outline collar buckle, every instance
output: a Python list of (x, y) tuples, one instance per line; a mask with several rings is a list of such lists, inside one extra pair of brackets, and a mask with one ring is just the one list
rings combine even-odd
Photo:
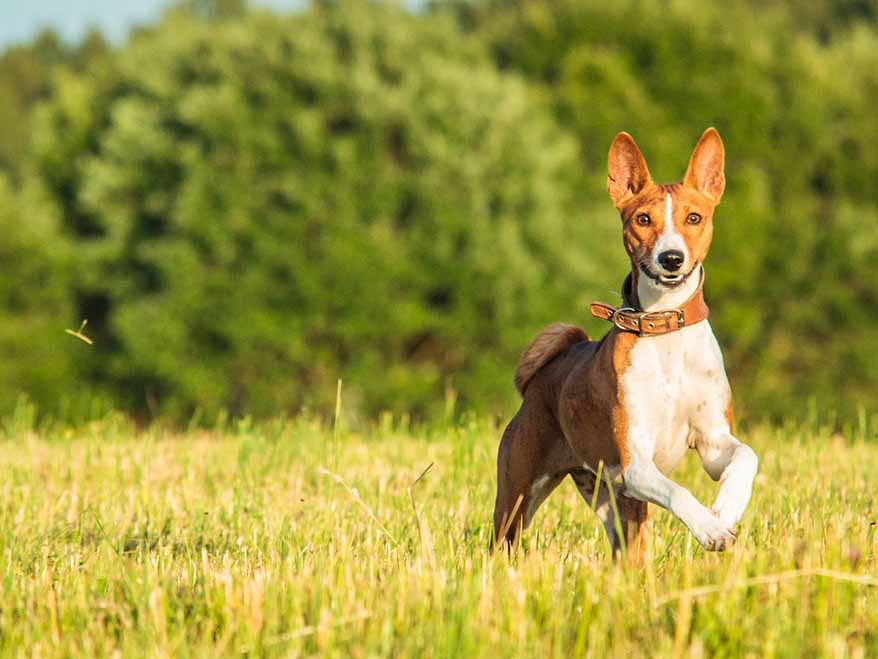
[[(619, 329), (623, 331), (636, 331), (640, 334), (642, 324), (636, 316), (637, 312), (633, 307), (621, 307), (614, 310), (609, 320)], [(633, 319), (629, 316), (628, 324), (625, 323), (627, 313), (634, 315)]]

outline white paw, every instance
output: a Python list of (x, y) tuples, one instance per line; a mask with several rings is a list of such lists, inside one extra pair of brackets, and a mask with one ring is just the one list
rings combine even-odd
[(704, 508), (704, 513), (693, 527), (692, 532), (702, 547), (710, 551), (723, 551), (730, 548), (735, 544), (737, 537), (732, 527), (718, 515)]

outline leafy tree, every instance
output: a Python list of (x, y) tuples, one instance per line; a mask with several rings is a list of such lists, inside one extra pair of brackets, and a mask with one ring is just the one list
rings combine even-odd
[[(469, 407), (495, 410), (513, 400), (510, 371), (533, 332), (549, 321), (569, 319), (602, 334), (607, 327), (587, 318), (586, 303), (595, 298), (611, 301), (627, 266), (605, 183), (607, 145), (621, 128), (635, 134), (659, 180), (678, 180), (699, 132), (716, 124), (727, 142), (729, 186), (718, 216), (707, 290), (739, 402), (752, 415), (785, 415), (813, 399), (846, 415), (878, 395), (878, 330), (873, 320), (878, 296), (878, 155), (874, 100), (878, 95), (876, 21), (861, 0), (793, 7), (786, 3), (737, 0), (721, 5), (691, 1), (602, 3), (573, 0), (454, 0), (415, 15), (379, 2), (323, 0), (290, 17), (247, 9), (245, 0), (186, 0), (156, 25), (139, 29), (116, 51), (96, 35), (72, 47), (47, 34), (0, 57), (0, 211), (6, 279), (0, 289), (0, 393), (7, 410), (22, 389), (49, 410), (70, 414), (81, 393), (141, 413), (191, 414), (196, 408), (262, 414), (332, 406), (337, 378), (344, 378), (345, 408), (370, 413), (389, 408), (427, 414), (451, 386)], [(62, 333), (84, 318), (97, 345), (88, 349)]]
[(52, 403), (53, 410), (59, 410), (62, 404), (71, 405), (82, 391), (76, 380), (74, 339), (65, 342), (64, 325), (72, 316), (70, 294), (66, 284), (70, 254), (57, 231), (57, 219), (43, 194), (32, 185), (19, 192), (15, 191), (4, 176), (0, 174), (0, 255), (6, 275), (0, 281), (0, 413), (7, 413), (14, 407), (19, 396), (24, 392), (39, 401)]
[(569, 247), (586, 242), (587, 227), (574, 203), (579, 182), (576, 148), (517, 76), (498, 74), (480, 44), (462, 35), (450, 19), (432, 19), (375, 3), (329, 2), (288, 18), (257, 11), (235, 20), (206, 22), (185, 11), (174, 11), (157, 27), (139, 35), (108, 64), (59, 78), (54, 99), (40, 113), (35, 139), (37, 171), (51, 193), (80, 264), (74, 282), (79, 315), (87, 317), (98, 344), (82, 377), (107, 386), (127, 408), (189, 414), (194, 408), (266, 413), (325, 405), (334, 399), (336, 378), (345, 379), (345, 408), (373, 412), (382, 408), (428, 411), (449, 384), (461, 391), (468, 403), (483, 407), (511, 397), (511, 367), (534, 326), (570, 304), (586, 303), (578, 286), (597, 270), (598, 261)]
[(875, 21), (855, 21), (867, 13), (862, 2), (837, 5), (822, 37), (809, 28), (831, 9), (825, 2), (804, 12), (782, 3), (737, 2), (717, 4), (683, 0), (667, 3), (521, 0), (453, 3), (464, 27), (488, 41), (500, 68), (521, 72), (544, 89), (559, 119), (578, 135), (589, 179), (604, 177), (606, 148), (618, 130), (629, 130), (643, 147), (660, 180), (679, 180), (696, 136), (707, 126), (716, 125), (726, 140), (728, 189), (718, 212), (713, 252), (710, 260), (708, 294), (717, 311), (711, 320), (719, 332), (739, 395), (757, 413), (788, 414), (790, 407), (813, 398), (848, 412), (875, 399), (878, 364), (878, 331), (872, 319), (878, 294), (878, 211), (875, 190), (878, 166), (874, 145), (878, 126), (872, 104), (878, 90), (878, 42)]
[(60, 67), (80, 69), (88, 62), (93, 62), (106, 55), (108, 46), (99, 33), (91, 32), (76, 47), (65, 46), (55, 32), (48, 30), (41, 32), (31, 43), (12, 46), (0, 54), (0, 97), (3, 101), (0, 105), (0, 171), (5, 171), (17, 179), (26, 160), (25, 152), (29, 144), (31, 119), (34, 107), (50, 94), (53, 73)]

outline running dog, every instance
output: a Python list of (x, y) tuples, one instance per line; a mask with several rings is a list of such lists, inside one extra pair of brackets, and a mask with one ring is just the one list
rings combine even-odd
[[(600, 341), (591, 341), (580, 328), (564, 324), (552, 324), (535, 337), (517, 364), (514, 382), (524, 401), (503, 434), (498, 453), (498, 486), (494, 517), (494, 538), (512, 543), (530, 523), (538, 507), (567, 475), (571, 476), (584, 499), (591, 504), (605, 527), (614, 555), (621, 551), (620, 528), (630, 553), (640, 557), (646, 548), (648, 502), (666, 508), (682, 522), (706, 550), (722, 551), (736, 543), (735, 527), (749, 502), (758, 462), (755, 452), (733, 435), (733, 405), (722, 355), (707, 318), (709, 311), (703, 299), (704, 261), (712, 241), (714, 211), (724, 191), (724, 146), (716, 129), (705, 131), (693, 152), (682, 183), (654, 184), (643, 156), (629, 133), (618, 133), (609, 152), (608, 192), (621, 217), (624, 246), (632, 267), (623, 285), (621, 308), (593, 302), (590, 313), (614, 325)], [(668, 477), (690, 448), (697, 451), (706, 472), (721, 485), (710, 509), (699, 502), (689, 491)]]

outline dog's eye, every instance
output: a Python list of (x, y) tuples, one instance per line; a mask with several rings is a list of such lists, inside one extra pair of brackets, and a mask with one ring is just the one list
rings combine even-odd
[(636, 217), (636, 222), (641, 226), (647, 226), (651, 224), (651, 219), (648, 214), (643, 213)]
[(690, 213), (687, 217), (687, 223), (695, 225), (699, 224), (703, 218), (699, 214), (695, 213)]

